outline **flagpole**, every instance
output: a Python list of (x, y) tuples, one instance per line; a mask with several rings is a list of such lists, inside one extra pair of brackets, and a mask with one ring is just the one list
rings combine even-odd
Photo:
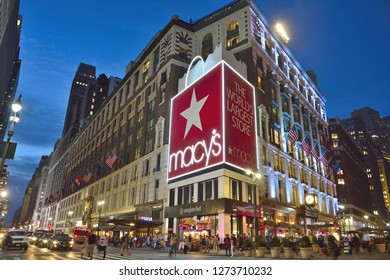
[(104, 165), (106, 164), (102, 164), (98, 159), (97, 162), (97, 163), (106, 170), (110, 170)]

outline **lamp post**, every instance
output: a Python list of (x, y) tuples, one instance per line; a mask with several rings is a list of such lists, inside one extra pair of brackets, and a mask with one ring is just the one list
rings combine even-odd
[(100, 219), (103, 205), (106, 203), (104, 202), (106, 201), (102, 200), (97, 203), (98, 205), (98, 214), (99, 212), (98, 221), (98, 231), (100, 231), (101, 227), (100, 223)]
[[(20, 94), (18, 99), (12, 103), (12, 109), (13, 113), (10, 118), (11, 122), (10, 127), (7, 133), (7, 139), (4, 145), (2, 153), (1, 164), (0, 164), (2, 171), (4, 168), (5, 160), (7, 156), (10, 141), (14, 133), (14, 127), (16, 123), (20, 120), (18, 112), (22, 109), (21, 95)], [(1, 184), (0, 188), (1, 192), (6, 191), (6, 184), (7, 176), (3, 176), (3, 174), (1, 174), (1, 180), (0, 178)], [(2, 200), (4, 201), (4, 197)]]
[[(260, 180), (261, 176), (261, 174), (259, 173), (255, 173), (248, 169), (246, 172), (248, 175), (252, 175), (252, 182), (254, 183), (255, 189), (253, 197), (254, 197), (254, 220), (255, 236), (258, 235), (259, 229), (259, 225), (257, 217), (257, 198), (259, 197), (258, 186), (257, 181)], [(261, 199), (260, 202), (260, 211), (262, 211), (261, 206)], [(261, 219), (263, 218), (261, 217), (260, 217)]]
[(343, 205), (338, 205), (339, 209), (343, 210), (342, 211), (341, 221), (340, 232), (341, 230), (340, 235), (341, 238), (343, 232), (344, 234), (345, 232), (345, 215), (344, 210), (345, 206)]
[(2, 190), (0, 194), (1, 195), (0, 204), (0, 230), (3, 225), (4, 221), (3, 222), (4, 216), (3, 211), (6, 206), (6, 202), (5, 198), (7, 194), (6, 190)]
[(14, 133), (14, 127), (16, 123), (20, 120), (18, 112), (23, 108), (23, 106), (21, 100), (21, 96), (23, 95), (19, 95), (19, 98), (15, 101), (12, 104), (12, 109), (13, 113), (10, 118), (11, 122), (10, 127), (7, 133), (7, 139), (5, 143), (2, 155), (1, 168), (3, 168), (7, 154), (10, 141)]

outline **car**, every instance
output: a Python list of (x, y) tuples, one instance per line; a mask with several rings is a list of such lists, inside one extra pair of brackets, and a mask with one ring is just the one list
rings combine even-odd
[(19, 248), (20, 250), (24, 249), (27, 250), (29, 245), (28, 242), (28, 238), (26, 232), (23, 230), (9, 230), (2, 240), (2, 249), (5, 251), (11, 248)]
[(49, 240), (53, 235), (54, 234), (48, 233), (44, 234), (43, 234), (38, 238), (37, 242), (37, 246), (43, 248), (43, 247), (47, 247)]
[(59, 233), (61, 234), (56, 234), (51, 237), (48, 241), (47, 246), (50, 250), (61, 249), (65, 249), (72, 250), (73, 248), (74, 242), (72, 238), (67, 234)]
[(31, 234), (32, 235), (28, 237), (28, 240), (30, 245), (34, 245), (34, 244), (36, 245), (39, 238), (41, 236), (45, 233), (42, 232), (34, 232)]

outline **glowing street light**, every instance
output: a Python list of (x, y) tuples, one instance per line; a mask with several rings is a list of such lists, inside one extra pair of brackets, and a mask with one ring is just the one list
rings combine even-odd
[(1, 168), (3, 168), (7, 154), (11, 138), (13, 136), (14, 132), (14, 128), (15, 124), (19, 122), (20, 118), (18, 113), (23, 107), (21, 100), (21, 96), (20, 94), (18, 99), (12, 103), (12, 109), (13, 113), (10, 118), (11, 122), (10, 127), (7, 133), (7, 139), (4, 146), (2, 156), (1, 165), (0, 163)]

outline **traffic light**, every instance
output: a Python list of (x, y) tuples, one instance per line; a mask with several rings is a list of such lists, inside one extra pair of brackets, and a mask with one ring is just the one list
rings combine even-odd
[(2, 172), (1, 176), (3, 177), (7, 177), (7, 172), (8, 164), (4, 163), (6, 164), (3, 165)]

